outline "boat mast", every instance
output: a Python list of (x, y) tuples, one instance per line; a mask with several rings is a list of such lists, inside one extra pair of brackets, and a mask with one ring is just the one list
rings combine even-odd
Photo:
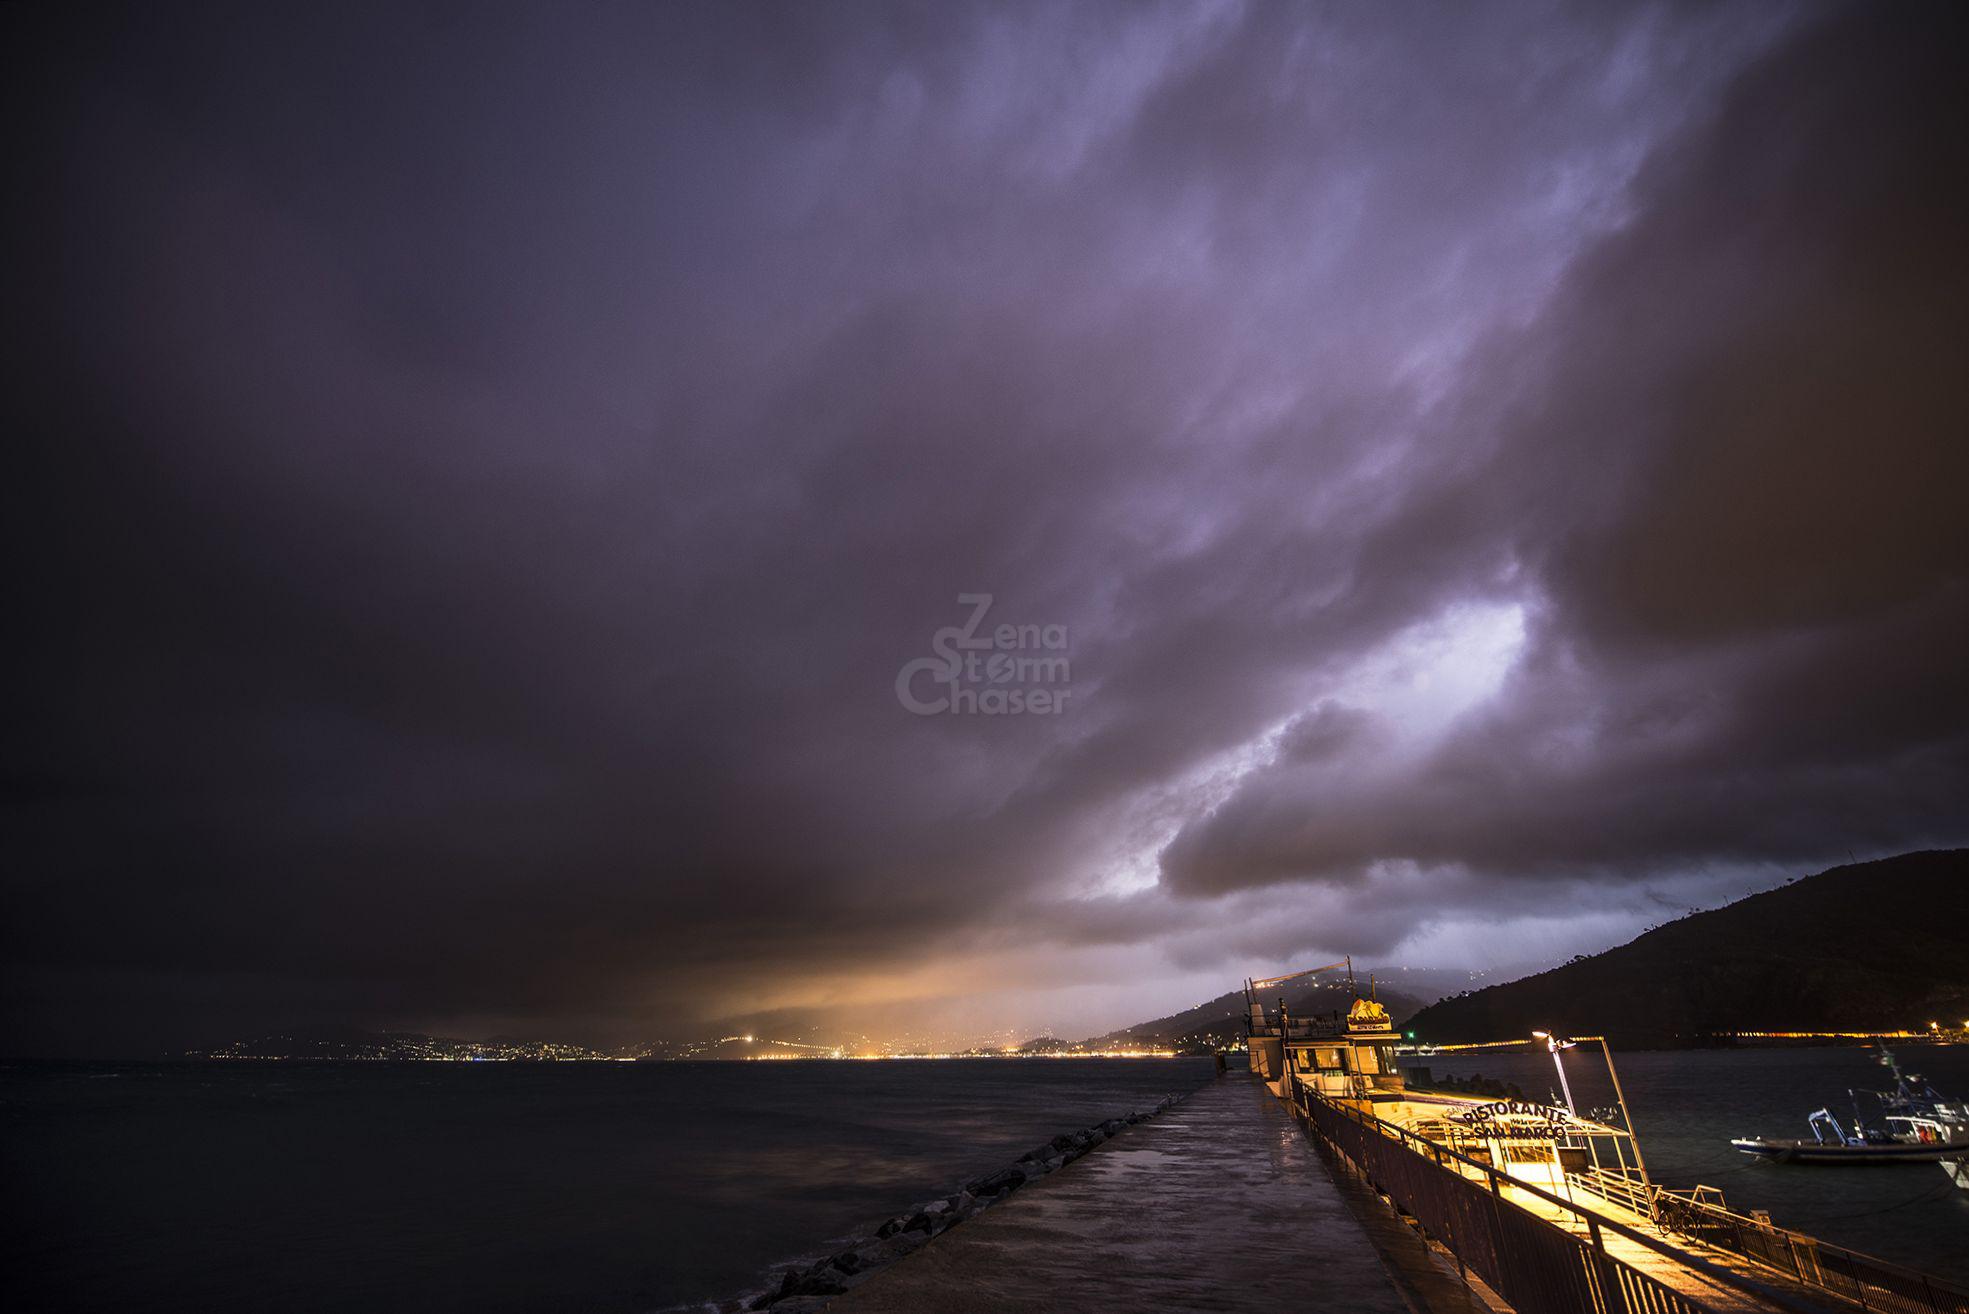
[(1641, 1142), (1626, 1104), (1609, 1045), (1604, 1036), (1599, 1039), (1616, 1095), (1629, 1136), (1629, 1144), (1633, 1150), (1651, 1214), (1655, 1211), (1654, 1194), (1641, 1147)]

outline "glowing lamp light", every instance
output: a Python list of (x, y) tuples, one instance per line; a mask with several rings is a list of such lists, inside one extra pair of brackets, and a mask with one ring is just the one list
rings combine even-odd
[(1534, 1038), (1544, 1040), (1552, 1056), (1568, 1111), (1576, 1114), (1576, 1109), (1560, 1055), (1562, 1050), (1574, 1047), (1576, 1042), (1546, 1031), (1539, 1030), (1532, 1033)]

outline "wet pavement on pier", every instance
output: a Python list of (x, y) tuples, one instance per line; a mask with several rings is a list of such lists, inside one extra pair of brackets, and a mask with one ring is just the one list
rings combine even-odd
[(1000, 1311), (1331, 1310), (1359, 1314), (1407, 1314), (1411, 1306), (1293, 1117), (1254, 1078), (1233, 1076), (1214, 1081), (1163, 1114), (1106, 1142), (1070, 1166), (1034, 1182), (830, 1303), (830, 1314), (995, 1314)]

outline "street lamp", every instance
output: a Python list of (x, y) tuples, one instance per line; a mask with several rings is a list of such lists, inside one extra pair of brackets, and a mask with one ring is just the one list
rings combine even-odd
[(1554, 1062), (1568, 1111), (1576, 1115), (1576, 1110), (1560, 1056), (1562, 1050), (1574, 1047), (1575, 1042), (1545, 1031), (1534, 1031), (1532, 1037), (1545, 1040)]

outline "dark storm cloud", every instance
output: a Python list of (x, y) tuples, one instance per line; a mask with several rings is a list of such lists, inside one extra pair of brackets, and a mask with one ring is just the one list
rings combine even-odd
[[(1449, 908), (1532, 906), (1514, 876), (1596, 908), (1584, 875), (1798, 859), (1954, 835), (1962, 772), (1960, 548), (1945, 518), (1961, 386), (1941, 373), (1960, 289), (1956, 104), (1929, 84), (1954, 40), (1921, 11), (1574, 9), (742, 7), (552, 10), (429, 7), (299, 15), (228, 9), (10, 13), (13, 120), (29, 126), (16, 195), (9, 401), (25, 455), (6, 529), (17, 571), (5, 930), (19, 1045), (97, 1047), (308, 1018), (500, 1018), (621, 1037), (737, 1011), (853, 1009), (1109, 971), (1212, 970), (1214, 954), (1399, 945), (1425, 894)], [(1071, 710), (1054, 718), (912, 717), (892, 684), (974, 590), (996, 595), (996, 621), (1068, 627)], [(1524, 617), (1498, 687), (1406, 712), (1361, 683), (1444, 626), (1439, 666)]]
[(1491, 348), (1490, 362), (1507, 378), (1530, 361), (1533, 381), (1463, 490), (1541, 593), (1534, 639), (1501, 695), (1430, 754), (1393, 773), (1362, 762), (1344, 779), (1308, 780), (1284, 759), (1171, 846), (1164, 869), (1178, 887), (1201, 891), (1303, 877), (1356, 880), (1376, 862), (1403, 859), (1522, 876), (1661, 871), (1713, 862), (1822, 862), (1846, 854), (1959, 842), (1969, 825), (1968, 558), (1959, 495), (1969, 468), (1969, 394), (1958, 357), (1969, 278), (1958, 239), (1969, 216), (1960, 90), (1951, 68), (1962, 50), (1959, 20), (1907, 10), (1847, 15), (1805, 35), (1740, 77), (1713, 114), (1661, 150), (1635, 183), (1630, 224), (1575, 263), (1550, 307), (1529, 330)]

